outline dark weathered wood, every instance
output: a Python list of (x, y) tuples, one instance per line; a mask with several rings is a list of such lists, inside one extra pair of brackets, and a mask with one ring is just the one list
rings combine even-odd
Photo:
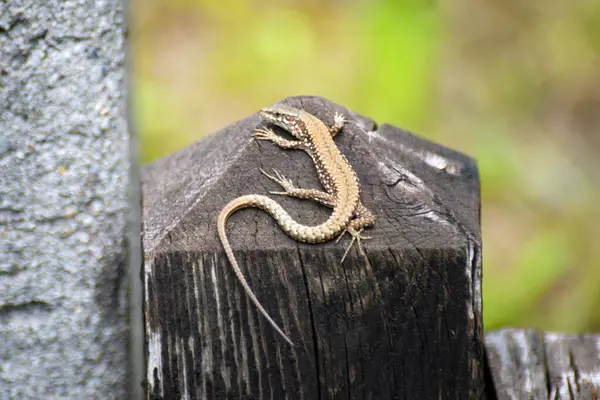
[(490, 382), (485, 383), (494, 389), (494, 395), (498, 400), (513, 399), (584, 399), (598, 400), (600, 392), (600, 335), (574, 335), (551, 333), (544, 333), (532, 330), (508, 329), (485, 334), (485, 340)]
[[(125, 4), (120, 0), (37, 1), (11, 0), (0, 2), (0, 399), (117, 399), (141, 397), (142, 374), (134, 372), (143, 370), (143, 340), (140, 287), (128, 316), (128, 287), (127, 276), (128, 260), (135, 260), (135, 277), (140, 286), (141, 247), (139, 237), (139, 221), (131, 231), (129, 213), (140, 214), (139, 198), (131, 200), (129, 193), (139, 187), (139, 180), (132, 179), (126, 107)], [(131, 329), (136, 322), (138, 335)]]
[[(231, 243), (250, 284), (265, 307), (297, 345), (291, 349), (259, 315), (235, 278), (216, 235), (216, 217), (224, 205), (237, 196), (280, 189), (258, 171), (276, 168), (300, 187), (320, 187), (310, 158), (301, 151), (284, 151), (270, 144), (252, 140), (253, 129), (263, 124), (256, 114), (145, 168), (142, 175), (145, 264), (145, 306), (148, 347), (148, 396), (156, 398), (275, 398), (310, 399), (327, 398), (416, 399), (481, 398), (483, 394), (483, 350), (479, 216), (479, 186), (476, 165), (471, 159), (388, 125), (377, 128), (374, 122), (319, 97), (297, 97), (283, 102), (304, 109), (331, 124), (336, 110), (353, 117), (335, 141), (357, 171), (361, 181), (364, 202), (378, 217), (377, 225), (366, 233), (374, 238), (364, 242), (366, 258), (355, 248), (341, 266), (340, 259), (349, 240), (318, 245), (300, 244), (287, 237), (267, 214), (257, 210), (243, 210), (233, 216), (228, 226)], [(279, 202), (299, 221), (312, 225), (325, 220), (330, 210), (307, 201), (278, 197)]]

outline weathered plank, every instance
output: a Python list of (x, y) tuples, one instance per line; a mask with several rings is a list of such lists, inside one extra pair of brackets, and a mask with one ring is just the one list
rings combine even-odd
[[(300, 244), (285, 236), (268, 215), (258, 210), (243, 210), (233, 216), (228, 226), (232, 246), (248, 281), (267, 310), (297, 345), (290, 348), (255, 310), (236, 280), (216, 235), (216, 217), (223, 206), (236, 196), (279, 189), (258, 170), (277, 169), (300, 187), (320, 187), (310, 158), (303, 152), (282, 150), (268, 143), (256, 143), (252, 138), (253, 129), (263, 124), (255, 114), (147, 167), (142, 172), (144, 271), (146, 330), (148, 345), (148, 396), (154, 398), (278, 398), (345, 398), (402, 399), (479, 398), (483, 396), (483, 350), (479, 216), (479, 185), (476, 165), (471, 159), (386, 124), (378, 128), (374, 122), (319, 97), (288, 98), (284, 103), (302, 108), (331, 124), (335, 110), (344, 112), (352, 120), (335, 140), (359, 175), (364, 202), (378, 217), (377, 225), (366, 233), (374, 238), (364, 242), (365, 255), (354, 249), (343, 264), (339, 262), (349, 239), (318, 245)], [(331, 210), (308, 202), (278, 196), (279, 202), (299, 221), (312, 225), (324, 221)]]
[[(129, 139), (126, 123), (125, 56), (125, 9), (121, 0), (37, 1), (11, 0), (0, 2), (0, 399), (25, 399), (123, 398), (136, 394), (128, 391), (128, 350), (136, 345), (128, 342), (128, 322), (125, 281), (129, 248), (139, 248), (139, 234), (128, 247), (126, 242), (128, 213), (139, 211), (129, 200)], [(141, 260), (138, 254), (138, 280)], [(143, 359), (132, 362), (141, 366)]]
[(545, 333), (531, 330), (507, 329), (494, 332), (488, 332), (485, 336), (490, 381), (486, 384), (492, 387), (498, 400), (519, 399), (583, 399), (598, 400), (600, 392), (600, 335), (584, 335)]

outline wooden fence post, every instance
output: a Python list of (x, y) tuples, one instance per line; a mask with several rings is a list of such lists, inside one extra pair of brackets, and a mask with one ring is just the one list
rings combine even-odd
[[(137, 259), (137, 281), (141, 262), (138, 227), (130, 216), (139, 212), (139, 203), (131, 195), (139, 184), (130, 179), (130, 140), (127, 130), (125, 74), (125, 3), (119, 0), (41, 1), (11, 0), (0, 2), (0, 399), (133, 398), (141, 395), (141, 382), (135, 368), (143, 368), (143, 358), (130, 359), (131, 354), (141, 355), (141, 335), (132, 335), (136, 340), (127, 340), (133, 324), (142, 324), (140, 300), (128, 302), (128, 261)], [(132, 315), (130, 319), (128, 305), (137, 303)]]
[[(178, 152), (148, 165), (142, 172), (144, 271), (148, 397), (168, 399), (284, 398), (459, 399), (483, 398), (483, 340), (481, 294), (481, 249), (479, 227), (480, 206), (478, 172), (474, 161), (463, 155), (427, 141), (389, 125), (376, 126), (373, 121), (316, 96), (284, 99), (286, 104), (304, 109), (331, 125), (335, 111), (343, 112), (351, 120), (335, 140), (359, 176), (364, 204), (376, 214), (379, 222), (365, 233), (373, 238), (364, 242), (364, 254), (353, 248), (345, 262), (339, 263), (349, 239), (317, 245), (300, 244), (287, 237), (267, 214), (256, 210), (241, 210), (230, 219), (228, 230), (233, 249), (249, 283), (266, 309), (297, 345), (293, 348), (280, 338), (249, 301), (232, 271), (217, 236), (216, 219), (223, 205), (237, 196), (280, 189), (258, 171), (276, 169), (303, 188), (320, 188), (313, 164), (304, 152), (282, 150), (270, 144), (252, 140), (253, 129), (264, 124), (255, 114)], [(307, 201), (276, 197), (297, 221), (311, 225), (325, 220), (330, 210)]]

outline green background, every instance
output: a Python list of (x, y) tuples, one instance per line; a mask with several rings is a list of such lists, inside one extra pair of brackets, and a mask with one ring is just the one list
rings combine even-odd
[(508, 326), (531, 327), (554, 331), (591, 332), (600, 330), (600, 89), (600, 2), (595, 0), (551, 1), (364, 1), (134, 0), (131, 4), (132, 77), (134, 82), (134, 109), (144, 163), (155, 160), (289, 95), (320, 95), (377, 120), (394, 124), (478, 159), (482, 183), (482, 211), (485, 326), (487, 330)]

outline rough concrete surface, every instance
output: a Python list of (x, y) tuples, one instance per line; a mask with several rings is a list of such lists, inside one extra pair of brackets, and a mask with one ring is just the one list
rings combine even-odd
[(0, 398), (124, 398), (127, 394), (128, 382), (126, 277), (129, 168), (129, 144), (126, 119), (124, 3), (118, 0), (94, 1), (39, 1), (10, 0), (0, 2)]

